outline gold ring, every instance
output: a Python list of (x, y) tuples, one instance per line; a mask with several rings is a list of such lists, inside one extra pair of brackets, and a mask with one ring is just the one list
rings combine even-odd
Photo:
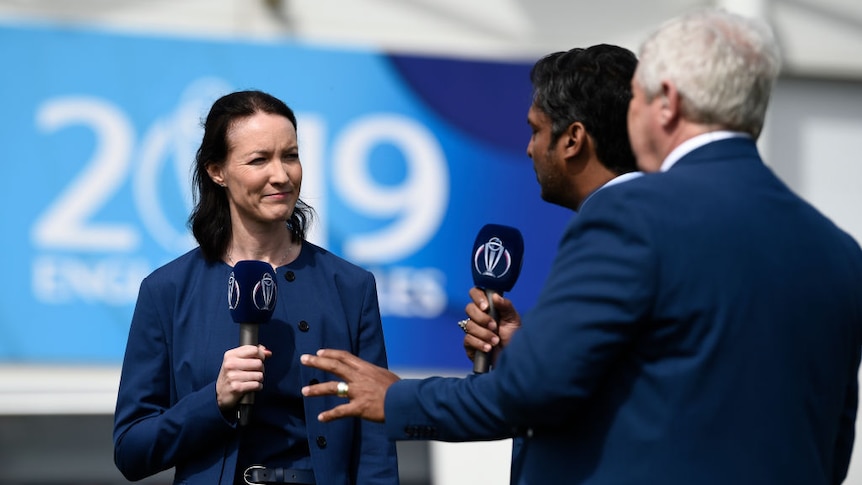
[(347, 398), (348, 396), (349, 385), (345, 382), (338, 382), (336, 395), (339, 397), (343, 398)]

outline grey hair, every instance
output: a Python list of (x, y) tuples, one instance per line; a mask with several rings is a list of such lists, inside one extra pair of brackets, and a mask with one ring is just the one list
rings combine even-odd
[(635, 77), (648, 101), (662, 93), (662, 82), (668, 81), (675, 85), (680, 96), (680, 108), (683, 118), (699, 123), (718, 126), (724, 129), (749, 133), (756, 139), (762, 130), (771, 91), (779, 74), (781, 62), (778, 46), (771, 29), (766, 23), (721, 10), (710, 9), (698, 11), (670, 20), (650, 36), (641, 46), (639, 65)]

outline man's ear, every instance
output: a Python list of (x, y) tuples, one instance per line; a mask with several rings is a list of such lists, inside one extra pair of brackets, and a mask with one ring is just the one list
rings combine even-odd
[(665, 126), (677, 120), (680, 115), (680, 98), (678, 90), (674, 84), (666, 81), (662, 82), (662, 92), (660, 96), (661, 100), (660, 113), (660, 122)]
[(576, 121), (569, 125), (561, 136), (560, 142), (562, 145), (564, 152), (564, 158), (573, 158), (582, 150), (586, 142), (587, 134), (585, 127), (582, 122)]

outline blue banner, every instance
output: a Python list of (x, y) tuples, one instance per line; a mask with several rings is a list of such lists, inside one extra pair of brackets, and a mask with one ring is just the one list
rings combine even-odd
[(5, 177), (0, 178), (0, 203), (7, 282), (0, 297), (0, 361), (42, 363), (120, 363), (140, 280), (155, 268), (195, 246), (185, 224), (191, 205), (189, 173), (201, 135), (200, 122), (214, 99), (236, 89), (262, 89), (282, 99), (298, 113), (300, 154), (304, 170), (302, 196), (318, 213), (310, 240), (376, 273), (390, 366), (397, 369), (469, 369), (458, 327), (471, 285), (470, 251), (479, 228), (488, 223), (511, 225), (523, 231), (526, 250), (522, 274), (510, 295), (523, 313), (533, 304), (570, 213), (541, 201), (532, 165), (525, 152), (530, 133), (525, 118), (530, 101), (529, 64), (468, 61), (319, 47), (291, 41), (246, 42), (134, 36), (65, 27), (0, 24), (0, 106), (4, 106), (0, 142)]

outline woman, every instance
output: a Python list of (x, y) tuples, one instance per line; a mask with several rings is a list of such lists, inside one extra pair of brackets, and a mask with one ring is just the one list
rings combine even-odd
[[(302, 176), (294, 112), (281, 101), (259, 90), (228, 94), (215, 102), (205, 120), (203, 140), (197, 153), (194, 180), (196, 205), (188, 221), (200, 246), (151, 273), (142, 283), (129, 334), (116, 407), (114, 433), (115, 464), (128, 479), (137, 480), (175, 466), (176, 484), (312, 483), (325, 484), (398, 484), (395, 445), (386, 438), (382, 425), (355, 420), (321, 424), (316, 415), (345, 400), (303, 400), (301, 386), (332, 378), (299, 364), (299, 355), (325, 347), (338, 347), (384, 367), (386, 360), (375, 282), (371, 274), (304, 240), (312, 211), (299, 197)], [(259, 327), (259, 345), (238, 346), (240, 328), (231, 318), (227, 302), (227, 282), (236, 261), (253, 259), (270, 263), (277, 276), (277, 304), (271, 320)], [(240, 398), (248, 392), (256, 393), (248, 425), (238, 426), (236, 412)]]

